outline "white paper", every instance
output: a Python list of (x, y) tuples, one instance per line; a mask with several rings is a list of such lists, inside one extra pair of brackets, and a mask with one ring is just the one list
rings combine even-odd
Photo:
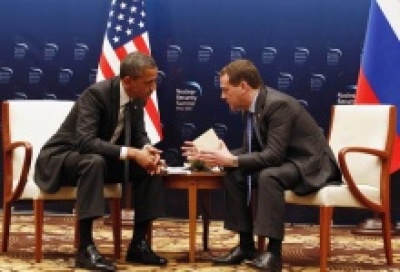
[(192, 172), (186, 167), (166, 167), (166, 169), (165, 169), (168, 175), (169, 174), (189, 174)]
[(198, 137), (194, 140), (193, 141), (194, 146), (199, 150), (208, 150), (212, 151), (218, 149), (220, 145), (219, 139), (217, 135), (214, 130), (214, 129), (211, 128), (205, 132)]

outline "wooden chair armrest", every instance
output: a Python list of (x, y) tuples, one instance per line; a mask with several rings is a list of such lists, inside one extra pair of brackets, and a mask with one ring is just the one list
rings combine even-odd
[[(9, 160), (12, 161), (13, 153), (15, 149), (23, 147), (25, 154), (22, 167), (17, 185), (14, 190), (11, 187), (11, 194), (6, 197), (6, 201), (11, 202), (18, 200), (21, 196), (27, 182), (27, 177), (29, 172), (32, 159), (32, 146), (29, 142), (23, 141), (19, 141), (8, 144), (10, 145), (5, 146), (5, 160)], [(12, 184), (12, 179), (11, 182)]]
[(369, 148), (361, 147), (347, 147), (340, 150), (338, 155), (339, 165), (342, 171), (344, 177), (350, 190), (353, 195), (360, 203), (369, 208), (377, 212), (382, 211), (382, 206), (375, 203), (371, 201), (361, 193), (356, 184), (351, 174), (346, 162), (346, 155), (350, 153), (362, 153), (371, 155), (379, 157), (383, 162), (389, 158), (389, 154), (382, 150), (373, 149)]

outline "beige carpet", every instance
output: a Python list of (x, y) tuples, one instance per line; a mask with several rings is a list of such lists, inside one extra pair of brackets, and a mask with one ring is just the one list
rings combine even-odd
[[(74, 270), (73, 265), (74, 250), (73, 245), (73, 220), (71, 216), (45, 216), (44, 251), (44, 258), (42, 263), (35, 263), (33, 259), (34, 243), (32, 216), (22, 215), (13, 215), (9, 251), (0, 255), (0, 271), (84, 271), (78, 269)], [(209, 260), (210, 254), (217, 255), (224, 254), (237, 243), (237, 236), (230, 232), (223, 229), (221, 221), (213, 221), (210, 228), (210, 243), (211, 253), (202, 251), (202, 226), (199, 221), (198, 227), (196, 263), (188, 264), (188, 224), (186, 220), (166, 219), (154, 222), (153, 241), (153, 247), (156, 252), (170, 260), (166, 268), (127, 264), (122, 260), (117, 261), (118, 271), (252, 271), (246, 265), (221, 267), (214, 267)], [(381, 237), (367, 236), (353, 236), (348, 228), (338, 227), (332, 230), (332, 255), (329, 261), (330, 271), (400, 271), (400, 238), (394, 237), (392, 242), (394, 251), (394, 265), (390, 267), (386, 266)], [(288, 225), (286, 229), (286, 237), (283, 248), (284, 271), (319, 271), (319, 259), (318, 226), (299, 225), (293, 226)], [(100, 251), (108, 257), (112, 259), (112, 233), (109, 225), (104, 224), (104, 220), (97, 220), (95, 226), (95, 235), (96, 243)], [(130, 227), (124, 227), (122, 236), (123, 240), (122, 248), (124, 258), (126, 246), (130, 239), (132, 234)]]

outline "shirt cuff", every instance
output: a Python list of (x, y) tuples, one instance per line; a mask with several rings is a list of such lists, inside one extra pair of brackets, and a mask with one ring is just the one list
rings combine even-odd
[(120, 154), (120, 158), (121, 160), (125, 160), (127, 159), (128, 149), (128, 148), (124, 146), (125, 147), (121, 147)]

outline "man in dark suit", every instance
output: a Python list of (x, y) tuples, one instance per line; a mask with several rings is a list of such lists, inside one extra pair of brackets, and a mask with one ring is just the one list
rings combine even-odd
[[(103, 184), (113, 182), (121, 182), (124, 177), (124, 163), (128, 160), (130, 169), (129, 178), (133, 183), (133, 204), (135, 209), (134, 230), (132, 240), (127, 251), (126, 261), (155, 265), (167, 265), (167, 260), (155, 254), (145, 240), (145, 235), (150, 226), (152, 220), (164, 214), (164, 199), (161, 178), (158, 174), (162, 164), (160, 158), (161, 151), (150, 145), (144, 126), (144, 105), (156, 87), (156, 83), (158, 70), (155, 61), (149, 56), (136, 52), (128, 55), (120, 64), (120, 76), (99, 82), (89, 87), (82, 93), (56, 134), (51, 137), (39, 153), (35, 170), (35, 181), (41, 189), (49, 193), (57, 191), (61, 186), (76, 185), (77, 189), (76, 209), (79, 222), (80, 238), (78, 251), (76, 255), (76, 267), (99, 271), (115, 271), (115, 265), (103, 257), (97, 250), (94, 244), (92, 234), (93, 220), (104, 215), (105, 201), (103, 193)], [(125, 134), (123, 118), (130, 118), (130, 133)]]
[[(243, 111), (243, 115), (249, 122), (244, 134), (244, 140), (242, 148), (230, 152), (222, 141), (220, 150), (197, 152), (192, 142), (186, 142), (183, 147), (184, 155), (199, 159), (211, 166), (222, 166), (227, 170), (224, 179), (225, 207), (225, 228), (232, 230), (239, 233), (239, 245), (232, 249), (228, 255), (214, 259), (214, 263), (223, 265), (238, 264), (247, 259), (252, 267), (268, 271), (280, 271), (282, 267), (281, 250), (284, 233), (284, 190), (292, 190), (298, 194), (303, 195), (314, 192), (335, 180), (340, 180), (341, 175), (334, 156), (322, 131), (312, 117), (297, 100), (285, 94), (263, 85), (260, 75), (256, 67), (249, 60), (236, 60), (224, 67), (220, 73), (220, 86), (222, 90), (221, 98), (227, 102), (232, 110)], [(270, 238), (266, 252), (256, 256), (253, 234)], [(257, 212), (253, 221), (250, 201), (249, 176), (253, 187), (258, 187), (257, 206)]]

